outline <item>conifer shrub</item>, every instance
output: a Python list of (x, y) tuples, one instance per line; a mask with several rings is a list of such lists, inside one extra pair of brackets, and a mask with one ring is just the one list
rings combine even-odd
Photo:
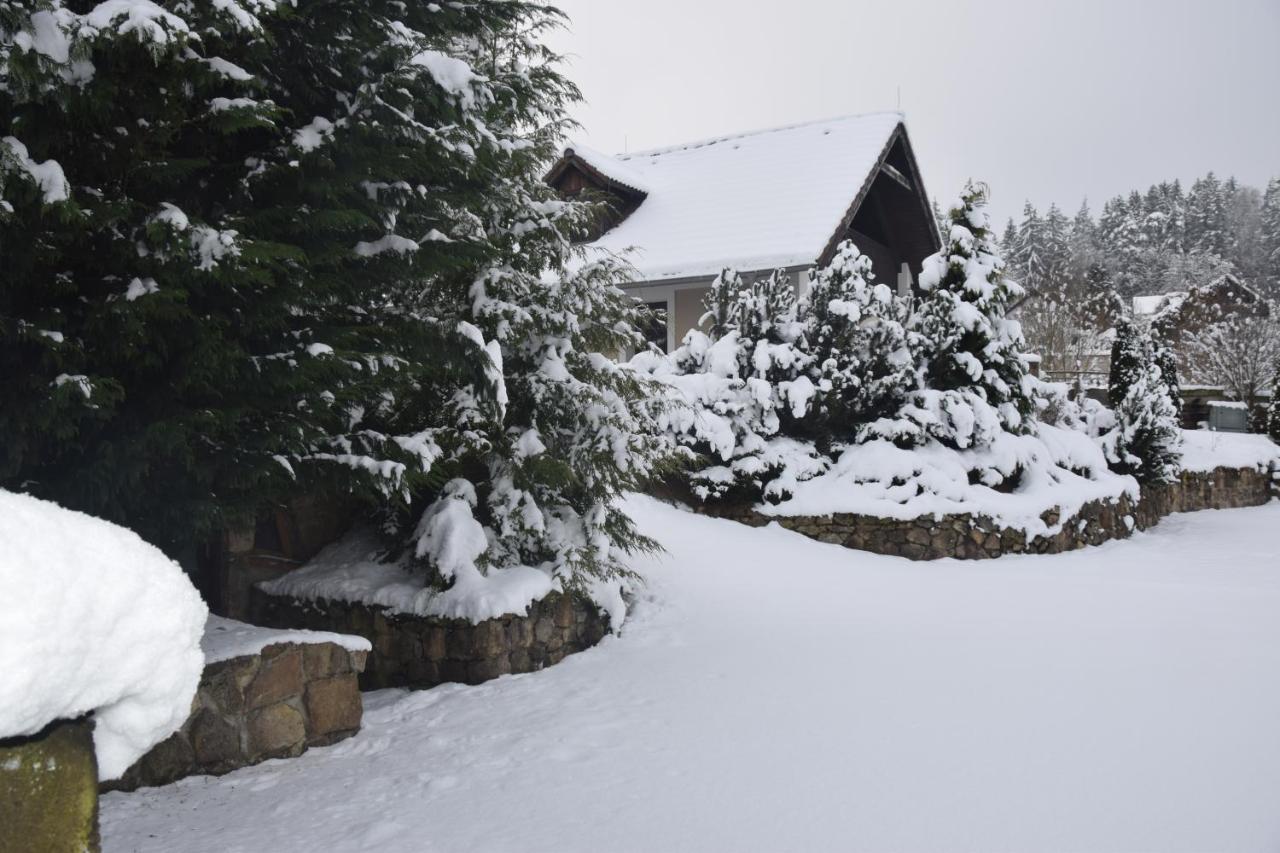
[(1142, 483), (1163, 483), (1175, 480), (1180, 469), (1180, 434), (1177, 409), (1170, 390), (1171, 383), (1162, 370), (1160, 363), (1160, 348), (1150, 332), (1125, 319), (1117, 325), (1113, 346), (1109, 391), (1116, 426), (1104, 437), (1104, 447), (1113, 470), (1136, 477)]

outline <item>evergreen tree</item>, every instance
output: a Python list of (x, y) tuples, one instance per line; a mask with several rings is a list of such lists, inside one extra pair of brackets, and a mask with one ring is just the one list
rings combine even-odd
[(1111, 377), (1108, 390), (1116, 421), (1115, 427), (1105, 436), (1104, 445), (1113, 469), (1120, 473), (1133, 475), (1142, 483), (1172, 482), (1179, 470), (1181, 436), (1178, 425), (1178, 412), (1170, 393), (1170, 381), (1157, 363), (1157, 348), (1150, 335), (1127, 320), (1118, 324), (1112, 351)]
[(782, 270), (748, 283), (734, 270), (726, 269), (716, 278), (704, 300), (703, 329), (693, 329), (669, 357), (645, 352), (631, 361), (633, 365), (678, 388), (693, 407), (665, 413), (661, 422), (695, 456), (697, 464), (685, 476), (691, 494), (698, 499), (734, 502), (782, 499), (801, 468), (819, 474), (824, 463), (811, 452), (791, 454), (772, 440), (783, 435), (810, 437), (822, 431), (813, 423), (815, 385), (807, 374), (813, 362), (804, 338), (805, 324), (797, 320), (798, 305), (788, 276)]
[[(1019, 433), (1031, 431), (1034, 403), (1026, 387), (1026, 365), (1022, 358), (1023, 342), (1019, 325), (1004, 315), (1011, 301), (1021, 291), (1006, 280), (985, 209), (986, 188), (971, 183), (950, 213), (950, 238), (942, 251), (925, 260), (919, 282), (926, 294), (911, 322), (925, 386), (921, 409), (936, 410), (931, 419), (937, 421), (923, 432), (956, 448), (987, 442), (995, 429)], [(905, 433), (894, 438), (918, 441)]]
[(1141, 331), (1132, 320), (1125, 318), (1116, 323), (1110, 359), (1110, 371), (1108, 383), (1108, 403), (1114, 410), (1124, 398), (1140, 373), (1147, 356), (1144, 350), (1144, 337)]
[[(212, 521), (236, 501), (250, 508), (297, 488), (288, 475), (333, 477), (334, 487), (379, 495), (387, 518), (447, 587), (466, 588), (490, 566), (535, 565), (571, 584), (622, 572), (621, 552), (646, 545), (613, 501), (661, 464), (667, 447), (645, 423), (660, 403), (647, 382), (603, 355), (638, 343), (639, 308), (614, 285), (622, 271), (610, 260), (575, 261), (572, 239), (595, 215), (588, 205), (560, 201), (541, 179), (578, 96), (539, 37), (561, 17), (538, 3), (492, 0), (446, 6), (346, 0), (309, 7), (229, 2), (181, 7), (184, 19), (149, 4), (78, 16), (56, 4), (73, 59), (59, 67), (29, 52), (11, 57), (10, 68), (43, 75), (35, 87), (6, 80), (0, 114), (36, 158), (76, 164), (68, 201), (94, 213), (55, 227), (44, 208), (39, 181), (20, 175), (2, 241), (28, 247), (2, 306), (6, 329), (48, 331), (69, 343), (56, 363), (32, 355), (31, 410), (6, 421), (6, 479), (95, 512), (146, 526), (207, 507)], [(7, 440), (11, 424), (69, 423), (55, 415), (78, 395), (99, 406), (40, 448)], [(80, 466), (91, 462), (105, 499), (64, 500)], [(444, 560), (439, 545), (460, 535), (469, 543), (466, 560)]]
[(1161, 380), (1165, 386), (1170, 402), (1173, 407), (1176, 418), (1181, 421), (1183, 406), (1181, 391), (1178, 375), (1178, 363), (1176, 353), (1168, 343), (1166, 337), (1157, 330), (1153, 330), (1151, 335), (1153, 351), (1153, 361), (1160, 374)]
[[(1011, 216), (1007, 221), (1003, 234), (1000, 241), (1000, 246), (1002, 257), (1013, 259), (1017, 246), (1017, 228)], [(1014, 271), (1011, 266), (1010, 272)]]
[(1263, 276), (1269, 281), (1273, 294), (1280, 295), (1280, 178), (1274, 178), (1268, 183), (1263, 199), (1260, 217), (1259, 238), (1262, 272)]
[(1114, 327), (1124, 315), (1124, 301), (1115, 291), (1110, 273), (1106, 266), (1100, 263), (1092, 263), (1085, 272), (1082, 308), (1082, 317), (1090, 328), (1099, 331)]
[[(82, 16), (58, 1), (30, 16), (8, 8), (0, 67), (0, 169), (4, 200), (0, 234), (8, 270), (0, 295), (0, 358), (14, 367), (0, 407), (0, 482), (127, 525), (176, 554), (229, 517), (245, 517), (304, 486), (400, 494), (430, 467), (430, 445), (381, 422), (389, 401), (425, 400), (433, 382), (484, 381), (484, 352), (409, 299), (424, 268), (358, 251), (397, 211), (361, 188), (369, 163), (311, 152), (333, 130), (309, 120), (319, 111), (294, 111), (270, 80), (288, 68), (273, 52), (298, 24), (290, 6), (272, 15), (234, 2), (184, 7), (180, 16), (151, 4), (102, 4)], [(420, 171), (424, 183), (459, 182), (457, 158)], [(426, 143), (417, 161), (434, 161), (444, 145)], [(284, 55), (305, 56), (319, 43), (297, 43)]]
[(1071, 281), (1070, 290), (1077, 292), (1087, 292), (1086, 278), (1090, 268), (1101, 263), (1098, 241), (1098, 226), (1094, 221), (1086, 198), (1071, 223), (1069, 231), (1068, 260), (1068, 275)]
[(1187, 244), (1190, 251), (1202, 254), (1212, 254), (1224, 257), (1228, 255), (1228, 236), (1226, 232), (1226, 203), (1223, 186), (1213, 173), (1209, 172), (1206, 176), (1194, 182), (1187, 199)]
[(1044, 232), (1044, 221), (1028, 200), (1024, 206), (1023, 217), (1017, 228), (1017, 233), (1010, 262), (1012, 271), (1021, 287), (1029, 293), (1039, 293), (1044, 286), (1046, 277), (1046, 236)]
[(906, 307), (887, 285), (873, 283), (871, 261), (849, 240), (839, 245), (831, 263), (815, 272), (810, 287), (800, 307), (805, 346), (810, 360), (807, 374), (817, 389), (815, 403), (807, 419), (808, 431), (826, 445), (833, 439), (852, 441), (862, 425), (894, 413), (915, 389), (916, 375), (904, 325)]
[(1141, 256), (1144, 244), (1141, 224), (1145, 214), (1141, 197), (1135, 193), (1128, 198), (1118, 197), (1107, 202), (1099, 222), (1099, 239), (1109, 266), (1113, 273), (1113, 279), (1117, 292), (1130, 296), (1139, 289), (1142, 263)]
[(1042, 293), (1051, 294), (1054, 298), (1066, 301), (1069, 291), (1071, 261), (1070, 256), (1070, 223), (1055, 203), (1051, 204), (1042, 222), (1042, 246), (1043, 280), (1040, 288)]

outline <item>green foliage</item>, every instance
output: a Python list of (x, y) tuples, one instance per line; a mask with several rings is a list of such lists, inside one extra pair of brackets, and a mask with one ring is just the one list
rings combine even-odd
[[(1150, 334), (1126, 320), (1117, 325), (1111, 358), (1112, 368), (1108, 391), (1116, 422), (1114, 429), (1105, 437), (1104, 444), (1112, 469), (1119, 473), (1132, 475), (1143, 483), (1171, 482), (1177, 477), (1180, 460), (1180, 433), (1176, 374), (1171, 353)], [(1169, 365), (1170, 374), (1165, 374), (1162, 364)]]
[[(0, 482), (127, 525), (175, 554), (230, 517), (244, 517), (304, 486), (381, 494), (402, 494), (429, 464), (429, 454), (382, 429), (391, 400), (439, 405), (427, 387), (481, 378), (484, 355), (464, 337), (433, 319), (417, 300), (422, 276), (461, 267), (466, 256), (416, 257), (394, 264), (359, 258), (350, 247), (383, 231), (383, 222), (422, 216), (363, 189), (389, 155), (399, 157), (416, 184), (459, 183), (460, 159), (446, 160), (447, 144), (407, 154), (406, 139), (372, 133), (372, 121), (323, 153), (301, 147), (290, 124), (321, 109), (312, 75), (335, 73), (279, 57), (305, 57), (318, 29), (343, 30), (337, 21), (284, 8), (258, 18), (234, 6), (187, 8), (182, 19), (156, 9), (149, 25), (130, 30), (126, 17), (80, 19), (55, 2), (71, 59), (63, 65), (5, 44), (14, 61), (0, 91), (0, 135), (19, 139), (29, 161), (66, 172), (67, 198), (53, 200), (33, 170), (7, 166), (3, 194), (10, 210), (0, 223), (8, 274), (0, 291), (0, 355), (21, 380), (8, 386), (0, 410)], [(352, 59), (345, 68), (355, 80), (373, 72)], [(384, 68), (403, 61), (404, 47), (383, 58)]]
[(1116, 324), (1110, 359), (1110, 372), (1108, 384), (1108, 403), (1113, 408), (1117, 407), (1124, 398), (1144, 367), (1145, 356), (1142, 333), (1130, 319), (1122, 319)]
[[(65, 62), (28, 49), (12, 34), (34, 28), (28, 9), (0, 0), (0, 134), (20, 141), (0, 147), (0, 245), (8, 270), (0, 291), (0, 358), (14, 369), (0, 401), (0, 482), (128, 525), (175, 554), (210, 530), (306, 488), (356, 492), (376, 503), (399, 534), (412, 540), (415, 517), (453, 477), (471, 480), (492, 545), (482, 563), (548, 565), (568, 578), (616, 572), (623, 549), (647, 546), (612, 500), (658, 465), (663, 446), (636, 421), (661, 404), (643, 381), (600, 356), (633, 345), (641, 309), (615, 287), (621, 268), (608, 259), (577, 262), (570, 238), (596, 215), (589, 206), (559, 201), (540, 178), (568, 123), (566, 107), (579, 96), (541, 39), (562, 17), (539, 3), (498, 0), (436, 5), (392, 0), (148, 5), (141, 23), (122, 14), (81, 16), (59, 0), (48, 0), (68, 49)], [(63, 169), (70, 188), (64, 198), (55, 179)]]
[(814, 273), (800, 312), (810, 364), (806, 373), (817, 390), (810, 415), (806, 419), (809, 433), (824, 447), (835, 441), (853, 441), (864, 425), (896, 413), (916, 387), (917, 379), (914, 358), (904, 325), (910, 309), (909, 301), (898, 297), (886, 284), (874, 282), (870, 259), (860, 253), (851, 241), (839, 245), (831, 262)]

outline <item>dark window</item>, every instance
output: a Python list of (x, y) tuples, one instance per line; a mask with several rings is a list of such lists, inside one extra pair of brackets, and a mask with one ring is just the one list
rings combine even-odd
[(663, 352), (667, 352), (668, 303), (663, 301), (645, 303), (650, 312), (650, 319), (643, 330), (645, 339)]

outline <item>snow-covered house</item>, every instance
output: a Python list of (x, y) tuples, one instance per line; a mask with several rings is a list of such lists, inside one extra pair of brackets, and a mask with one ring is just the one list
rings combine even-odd
[(1196, 287), (1189, 291), (1171, 291), (1163, 294), (1141, 295), (1132, 298), (1132, 312), (1135, 319), (1150, 323), (1158, 323), (1167, 334), (1179, 335), (1229, 316), (1242, 315), (1268, 316), (1269, 310), (1267, 300), (1260, 293), (1231, 274), (1225, 274), (1204, 285)]
[(701, 302), (710, 282), (723, 268), (730, 267), (748, 277), (786, 268), (799, 289), (806, 286), (809, 270), (828, 261), (841, 241), (850, 237), (872, 261), (877, 279), (901, 290), (912, 287), (923, 259), (940, 248), (939, 237), (901, 112), (858, 115), (733, 135), (652, 150), (609, 156), (576, 144), (566, 149), (546, 177), (566, 197), (588, 191), (603, 195), (612, 203), (598, 224), (592, 245), (626, 255), (638, 274), (628, 290), (651, 307), (664, 324), (653, 330), (653, 341), (666, 349), (675, 346), (702, 314)]

